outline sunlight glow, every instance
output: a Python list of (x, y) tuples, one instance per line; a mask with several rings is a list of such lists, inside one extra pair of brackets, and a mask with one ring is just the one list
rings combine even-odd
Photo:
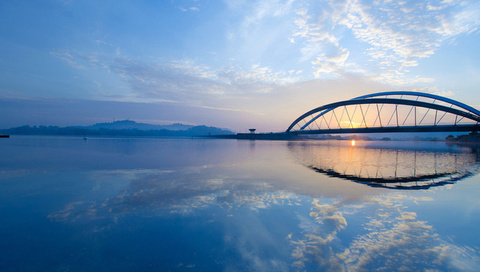
[(356, 145), (356, 141), (355, 140), (351, 140), (351, 146), (355, 146)]

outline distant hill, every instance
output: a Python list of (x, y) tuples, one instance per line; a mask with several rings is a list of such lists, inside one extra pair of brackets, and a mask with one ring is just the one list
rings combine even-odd
[(27, 126), (29, 125), (13, 128), (0, 130), (0, 134), (13, 135), (82, 135), (86, 134), (90, 136), (157, 136), (180, 137), (218, 135), (222, 135), (235, 134), (231, 130), (214, 127), (202, 126), (194, 126), (177, 123), (169, 125), (154, 125), (142, 123), (136, 123), (135, 121), (127, 120), (123, 120), (121, 121), (115, 121), (111, 123), (99, 123), (89, 126), (70, 126), (66, 127), (50, 126)]
[(134, 121), (130, 120), (123, 120), (119, 121), (115, 121), (110, 123), (98, 123), (84, 128), (95, 129), (101, 129), (99, 128), (110, 129), (120, 130), (127, 129), (150, 130), (159, 130), (163, 129), (177, 131), (181, 130), (185, 130), (195, 127), (191, 125), (180, 124), (182, 123), (176, 123), (168, 125), (155, 125), (143, 123), (138, 123)]

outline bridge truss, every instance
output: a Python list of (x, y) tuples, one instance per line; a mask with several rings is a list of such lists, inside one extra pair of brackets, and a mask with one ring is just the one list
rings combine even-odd
[(397, 92), (384, 92), (371, 94), (325, 105), (311, 110), (302, 115), (291, 124), (286, 131), (287, 133), (302, 134), (325, 134), (403, 132), (435, 132), (458, 131), (480, 131), (480, 111), (463, 103), (451, 99), (436, 95), (418, 92), (395, 91)]

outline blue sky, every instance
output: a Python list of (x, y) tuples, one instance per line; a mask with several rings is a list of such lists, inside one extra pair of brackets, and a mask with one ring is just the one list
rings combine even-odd
[(272, 0), (268, 1), (128, 1), (50, 0), (36, 1), (4, 0), (0, 4), (0, 113), (5, 117), (0, 120), (0, 128), (24, 125), (83, 125), (127, 118), (141, 122), (160, 124), (177, 122), (225, 127), (241, 132), (253, 126), (262, 131), (283, 131), (298, 116), (317, 106), (383, 90), (414, 90), (444, 95), (480, 109), (480, 83), (480, 2), (474, 0), (410, 1), (365, 1), (361, 0), (319, 1)]

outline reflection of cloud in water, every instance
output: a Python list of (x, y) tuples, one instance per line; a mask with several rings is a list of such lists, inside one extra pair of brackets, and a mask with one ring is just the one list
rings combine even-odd
[[(312, 204), (310, 218), (304, 218), (301, 227), (304, 231), (304, 235), (300, 239), (291, 241), (295, 248), (291, 255), (297, 259), (295, 266), (298, 271), (310, 268), (329, 271), (399, 271), (440, 270), (475, 271), (480, 263), (479, 256), (474, 249), (466, 247), (460, 247), (441, 239), (433, 228), (427, 222), (418, 220), (416, 213), (405, 211), (402, 205), (404, 200), (415, 201), (428, 201), (428, 199), (419, 199), (394, 196), (389, 196), (382, 198), (373, 198), (363, 206), (351, 206), (337, 202), (330, 204), (319, 204), (319, 200), (315, 199)], [(363, 228), (350, 243), (342, 246), (342, 232), (347, 226), (347, 220), (344, 214), (354, 217), (362, 214), (366, 210), (375, 210), (374, 214), (366, 217), (368, 222), (363, 223)]]
[[(249, 263), (252, 269), (258, 271), (286, 271), (290, 266), (297, 270), (365, 271), (376, 270), (402, 270), (413, 271), (426, 269), (473, 270), (480, 265), (477, 253), (473, 249), (457, 246), (440, 238), (433, 227), (426, 222), (417, 219), (416, 213), (407, 211), (404, 202), (408, 201), (416, 203), (432, 199), (398, 195), (370, 197), (365, 201), (358, 203), (335, 199), (313, 198), (309, 212), (302, 213), (297, 210), (298, 229), (286, 236), (292, 248), (280, 249), (288, 253), (264, 257), (265, 249), (276, 250), (282, 243), (272, 232), (276, 222), (266, 224), (257, 216), (241, 213), (245, 209), (256, 213), (277, 207), (304, 204), (307, 198), (275, 187), (273, 183), (252, 179), (237, 179), (216, 175), (210, 175), (208, 167), (180, 172), (148, 170), (136, 171), (95, 171), (95, 180), (114, 176), (115, 180), (120, 176), (129, 180), (125, 188), (118, 188), (119, 193), (103, 199), (74, 202), (66, 205), (64, 209), (48, 216), (51, 220), (69, 223), (84, 223), (92, 226), (92, 231), (101, 231), (114, 225), (126, 215), (139, 214), (146, 216), (185, 216), (194, 217), (200, 215), (200, 211), (210, 212), (209, 208), (222, 209), (225, 213), (234, 215), (229, 224), (225, 220), (224, 241), (226, 247), (235, 249), (244, 262)], [(239, 268), (240, 264), (230, 264), (233, 271)], [(291, 256), (291, 260), (279, 258), (277, 256)]]
[(410, 149), (384, 146), (376, 147), (360, 146), (353, 147), (345, 144), (332, 144), (328, 143), (289, 143), (289, 149), (298, 161), (313, 170), (328, 176), (352, 181), (375, 187), (382, 187), (394, 189), (423, 189), (450, 184), (478, 173), (477, 155), (473, 153), (467, 153), (465, 149), (453, 148), (445, 150), (445, 146), (437, 146), (438, 149)]
[(340, 260), (335, 252), (335, 247), (338, 247), (338, 239), (337, 235), (339, 231), (347, 227), (347, 222), (340, 208), (342, 204), (337, 202), (330, 204), (319, 204), (319, 199), (314, 199), (312, 203), (312, 210), (309, 214), (310, 218), (304, 217), (300, 218), (301, 222), (300, 227), (304, 232), (304, 236), (299, 240), (292, 240), (292, 243), (295, 247), (291, 256), (298, 260), (294, 263), (294, 267), (299, 270), (310, 269), (308, 262), (313, 262), (311, 269), (315, 269), (341, 271), (343, 267)]
[(80, 201), (68, 204), (63, 210), (50, 215), (51, 219), (58, 221), (76, 221), (80, 219), (91, 219), (116, 218), (125, 214), (139, 212), (174, 213), (186, 215), (198, 210), (214, 206), (230, 209), (237, 207), (247, 207), (251, 209), (263, 209), (273, 205), (292, 205), (296, 203), (296, 194), (280, 191), (275, 191), (272, 185), (263, 181), (226, 179), (218, 178), (212, 179), (199, 177), (198, 171), (187, 171), (181, 174), (177, 172), (167, 171), (141, 170), (139, 171), (96, 171), (93, 179), (100, 179), (109, 176), (122, 176), (129, 180), (127, 187), (118, 195), (98, 201)]
[[(120, 220), (127, 220), (127, 216), (138, 215), (147, 217), (156, 216), (166, 217), (173, 216), (190, 217), (203, 216), (212, 220), (213, 224), (221, 222), (224, 226), (224, 245), (218, 245), (236, 253), (239, 258), (225, 263), (225, 271), (233, 271), (244, 270), (247, 266), (250, 271), (289, 271), (288, 259), (283, 258), (289, 256), (288, 241), (278, 238), (272, 231), (271, 226), (275, 226), (274, 222), (265, 223), (259, 214), (272, 206), (298, 205), (299, 199), (297, 195), (283, 191), (274, 190), (273, 186), (263, 181), (253, 180), (238, 180), (226, 178), (202, 178), (197, 170), (179, 173), (160, 171), (128, 171), (122, 174), (130, 179), (129, 185), (116, 196), (98, 201), (80, 201), (67, 204), (64, 209), (48, 216), (51, 220), (64, 223), (89, 225), (94, 233), (113, 227)], [(118, 177), (124, 171), (113, 171), (111, 172), (96, 172), (95, 179), (107, 178), (111, 175)], [(218, 213), (218, 208), (224, 210), (223, 216), (218, 217), (208, 213)], [(195, 232), (194, 228), (186, 230)], [(251, 211), (245, 214), (244, 210)], [(177, 226), (181, 229), (186, 226)]]

